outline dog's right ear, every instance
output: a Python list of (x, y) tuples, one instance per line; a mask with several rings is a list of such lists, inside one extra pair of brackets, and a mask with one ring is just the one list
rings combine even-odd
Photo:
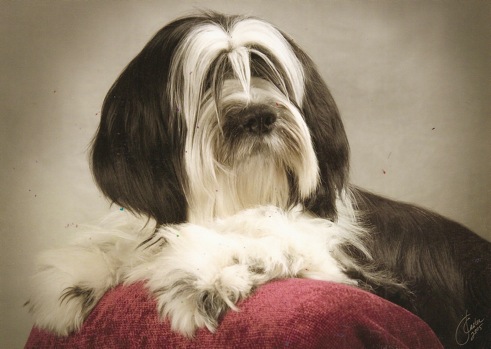
[(303, 203), (306, 208), (319, 216), (332, 219), (337, 219), (336, 199), (343, 196), (343, 191), (348, 187), (349, 167), (349, 144), (339, 111), (333, 98), (328, 88), (310, 57), (289, 38), (289, 41), (304, 69), (305, 81), (305, 90), (302, 108), (302, 113), (311, 133), (312, 141), (318, 162), (320, 177), (320, 184), (310, 198)]
[(177, 106), (170, 105), (170, 99), (168, 95), (169, 71), (173, 54), (179, 44), (179, 40), (184, 37), (193, 25), (193, 18), (177, 20), (162, 28), (125, 69), (110, 89), (103, 103), (100, 125), (93, 141), (91, 156), (91, 167), (96, 183), (104, 194), (113, 202), (133, 212), (154, 218), (159, 224), (170, 223), (179, 223), (186, 220), (187, 204), (185, 192), (186, 184), (186, 176), (183, 160), (184, 145), (187, 129)]

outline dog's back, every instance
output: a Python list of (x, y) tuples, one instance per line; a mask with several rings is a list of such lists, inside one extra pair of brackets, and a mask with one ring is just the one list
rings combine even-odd
[(365, 225), (371, 229), (372, 235), (367, 243), (374, 259), (380, 266), (392, 272), (396, 278), (407, 284), (411, 295), (402, 295), (373, 285), (374, 292), (406, 308), (424, 319), (440, 337), (446, 348), (457, 347), (464, 344), (468, 347), (481, 348), (491, 348), (491, 243), (485, 240), (461, 225), (437, 214), (415, 206), (390, 200), (359, 189), (355, 189), (356, 204)]

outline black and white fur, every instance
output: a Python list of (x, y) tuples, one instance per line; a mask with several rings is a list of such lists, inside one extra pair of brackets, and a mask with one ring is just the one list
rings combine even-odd
[(37, 325), (63, 335), (79, 329), (84, 319), (107, 290), (120, 283), (146, 280), (149, 289), (157, 299), (160, 314), (169, 318), (174, 329), (190, 337), (201, 326), (214, 331), (223, 313), (252, 293), (257, 286), (276, 278), (305, 277), (358, 285), (409, 309), (428, 323), (446, 346), (453, 347), (462, 342), (458, 324), (467, 314), (484, 321), (484, 327), (467, 346), (490, 345), (486, 341), (491, 332), (491, 244), (456, 223), (419, 208), (379, 197), (348, 184), (349, 146), (337, 108), (326, 86), (311, 60), (292, 39), (270, 24), (257, 18), (204, 13), (178, 19), (162, 28), (126, 68), (109, 91), (103, 105), (102, 118), (92, 149), (92, 168), (96, 182), (107, 197), (139, 218), (117, 219), (91, 231), (69, 246), (41, 254), (34, 279), (32, 295), (28, 305)]

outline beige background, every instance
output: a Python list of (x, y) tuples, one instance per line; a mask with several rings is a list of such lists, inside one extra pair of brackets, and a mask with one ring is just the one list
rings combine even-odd
[(168, 21), (197, 7), (209, 8), (231, 13), (246, 13), (260, 16), (271, 21), (290, 34), (312, 56), (332, 90), (342, 113), (352, 148), (352, 179), (354, 183), (391, 197), (420, 204), (461, 222), (490, 239), (491, 107), (491, 49), (491, 6), (485, 1), (234, 1), (16, 1), (0, 1), (0, 31), (1, 199), (1, 301), (0, 348), (21, 348), (25, 342), (31, 323), (22, 305), (27, 298), (27, 276), (32, 268), (33, 257), (38, 251), (61, 243), (80, 230), (79, 224), (95, 222), (108, 211), (108, 205), (95, 188), (87, 164), (87, 147), (96, 129), (103, 97), (118, 74), (158, 29)]

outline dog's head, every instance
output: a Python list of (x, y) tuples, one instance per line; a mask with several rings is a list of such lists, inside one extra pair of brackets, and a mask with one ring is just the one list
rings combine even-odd
[(289, 37), (267, 22), (252, 17), (226, 16), (214, 12), (178, 19), (162, 28), (125, 69), (109, 91), (104, 102), (101, 121), (92, 149), (92, 168), (96, 181), (104, 194), (117, 204), (137, 213), (148, 215), (162, 224), (204, 220), (227, 215), (252, 206), (270, 204), (285, 208), (299, 204), (318, 215), (332, 218), (336, 216), (336, 199), (342, 192), (347, 182), (349, 149), (343, 126), (333, 99), (311, 60)]

